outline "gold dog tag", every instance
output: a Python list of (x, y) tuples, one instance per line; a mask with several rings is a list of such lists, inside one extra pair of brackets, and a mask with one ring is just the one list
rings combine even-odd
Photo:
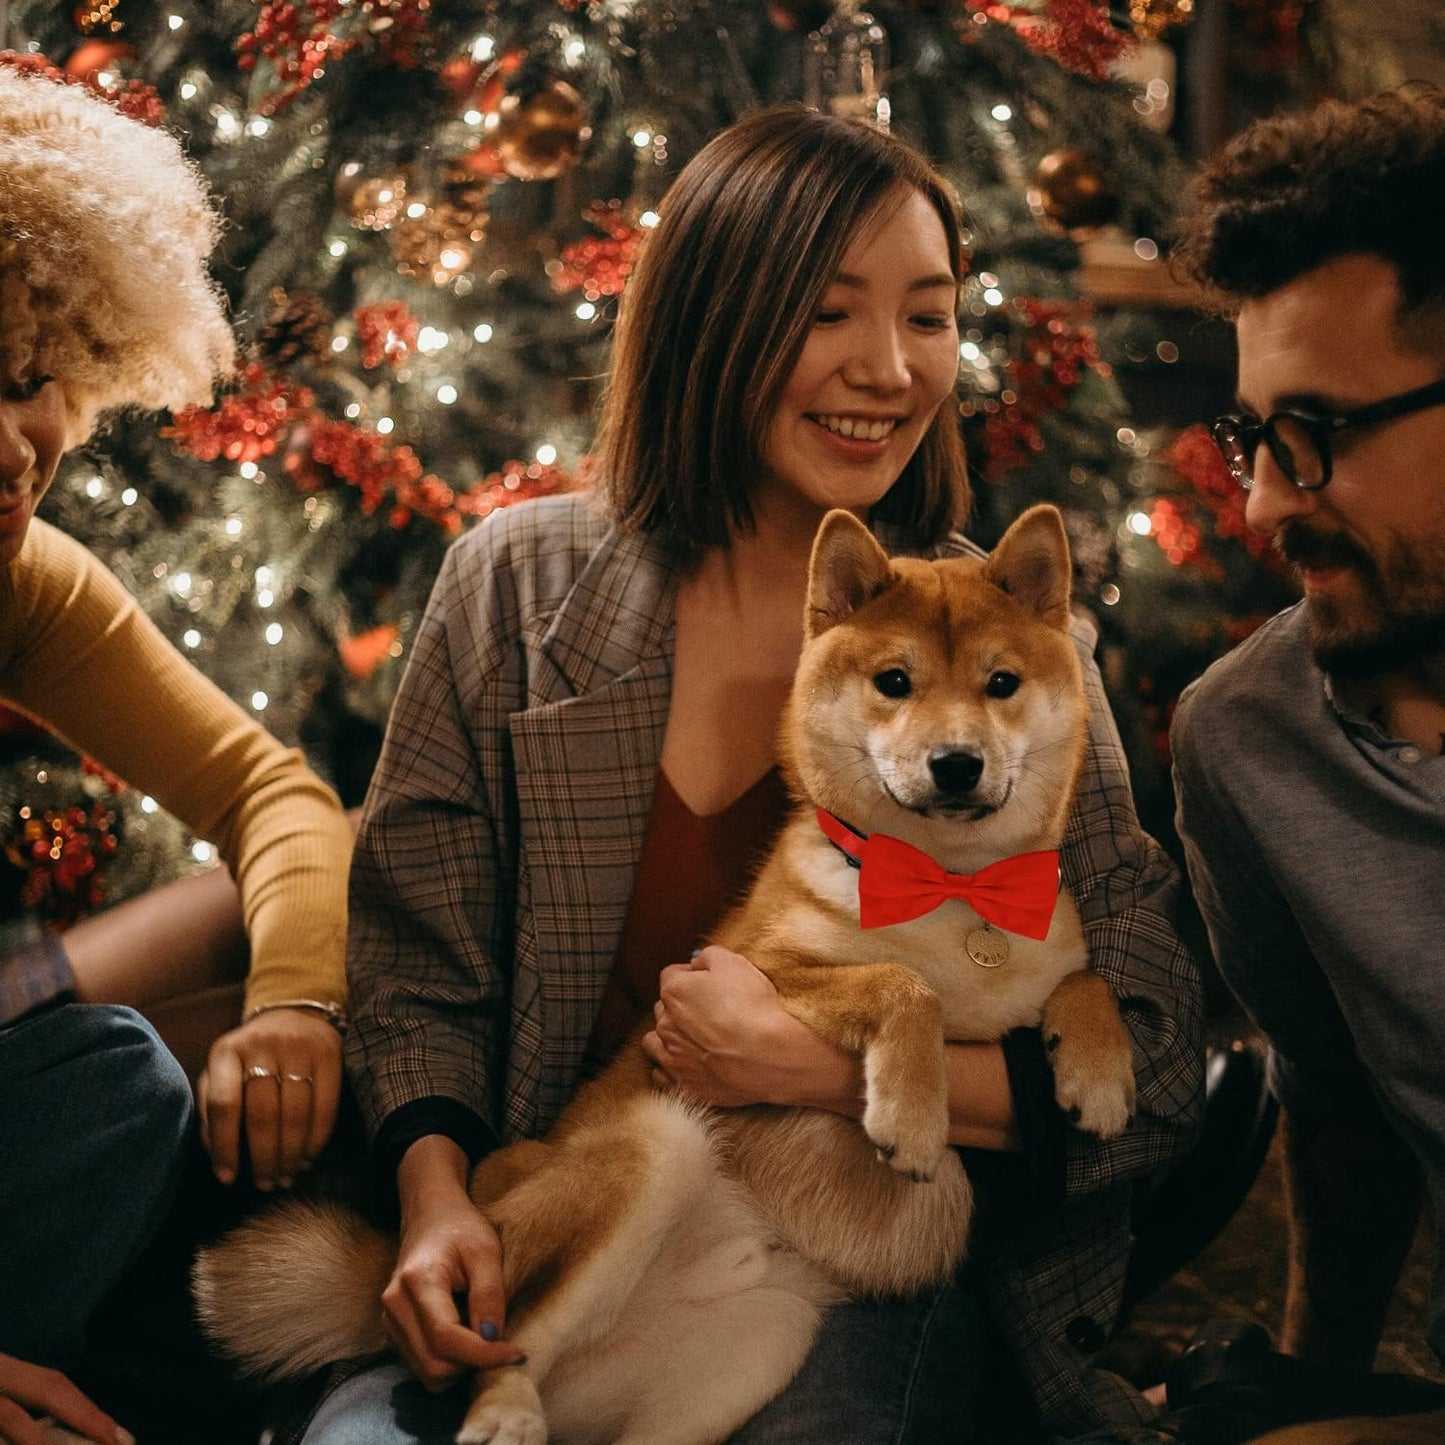
[(966, 936), (966, 949), (969, 956), (976, 965), (990, 969), (999, 967), (1008, 960), (1010, 945), (1007, 935), (986, 923), (981, 927), (973, 930)]

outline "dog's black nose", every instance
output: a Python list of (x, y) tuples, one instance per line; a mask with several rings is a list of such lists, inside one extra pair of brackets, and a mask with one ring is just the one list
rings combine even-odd
[(980, 779), (984, 768), (983, 758), (963, 750), (944, 750), (940, 749), (929, 756), (929, 768), (940, 793), (960, 797), (966, 796), (974, 790)]

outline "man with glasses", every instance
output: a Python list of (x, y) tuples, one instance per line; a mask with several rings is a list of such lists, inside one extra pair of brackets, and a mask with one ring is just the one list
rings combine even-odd
[[(1246, 498), (1246, 520), (1296, 566), (1305, 596), (1215, 665), (1180, 700), (1173, 731), (1180, 828), (1190, 872), (1220, 970), (1271, 1044), (1271, 1081), (1283, 1106), (1292, 1238), (1283, 1349), (1337, 1369), (1368, 1369), (1427, 1186), (1435, 1204), (1438, 1264), (1429, 1310), (1429, 1344), (1445, 1357), (1445, 739), (1445, 93), (1422, 88), (1261, 121), (1230, 143), (1199, 177), (1178, 257), (1194, 278), (1226, 299), (1238, 325), (1238, 414), (1216, 420), (1212, 431)], [(1437, 1414), (1420, 1438), (1445, 1439), (1445, 1419)]]

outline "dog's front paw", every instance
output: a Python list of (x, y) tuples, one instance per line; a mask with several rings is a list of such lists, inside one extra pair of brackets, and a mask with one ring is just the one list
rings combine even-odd
[(948, 1116), (946, 1100), (930, 1100), (925, 1103), (912, 1102), (899, 1093), (870, 1086), (862, 1122), (864, 1132), (877, 1148), (879, 1156), (898, 1172), (916, 1181), (923, 1182), (933, 1180), (947, 1146)]
[(479, 1392), (473, 1399), (456, 1439), (456, 1445), (546, 1445), (548, 1432), (539, 1394), (534, 1384), (519, 1367), (504, 1367), (481, 1376)]
[(1127, 1044), (1104, 1048), (1081, 1044), (1077, 1035), (1055, 1033), (1044, 1041), (1052, 1057), (1057, 1103), (1080, 1129), (1102, 1138), (1114, 1137), (1125, 1129), (1133, 1115), (1135, 1103), (1135, 1080), (1131, 1050)]
[(456, 1437), (456, 1445), (547, 1445), (547, 1427), (543, 1415), (524, 1406), (501, 1402), (491, 1404), (482, 1400), (471, 1410)]

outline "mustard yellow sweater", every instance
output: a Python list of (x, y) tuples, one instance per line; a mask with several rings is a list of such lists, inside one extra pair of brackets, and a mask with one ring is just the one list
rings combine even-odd
[(172, 648), (114, 576), (80, 544), (36, 519), (16, 560), (0, 570), (0, 695), (40, 721), (71, 745), (153, 798), (197, 835), (215, 844), (239, 886), (251, 952), (246, 1007), (295, 998), (344, 1003), (345, 894), (352, 833), (334, 794), (310, 771), (299, 751), (286, 749)]

